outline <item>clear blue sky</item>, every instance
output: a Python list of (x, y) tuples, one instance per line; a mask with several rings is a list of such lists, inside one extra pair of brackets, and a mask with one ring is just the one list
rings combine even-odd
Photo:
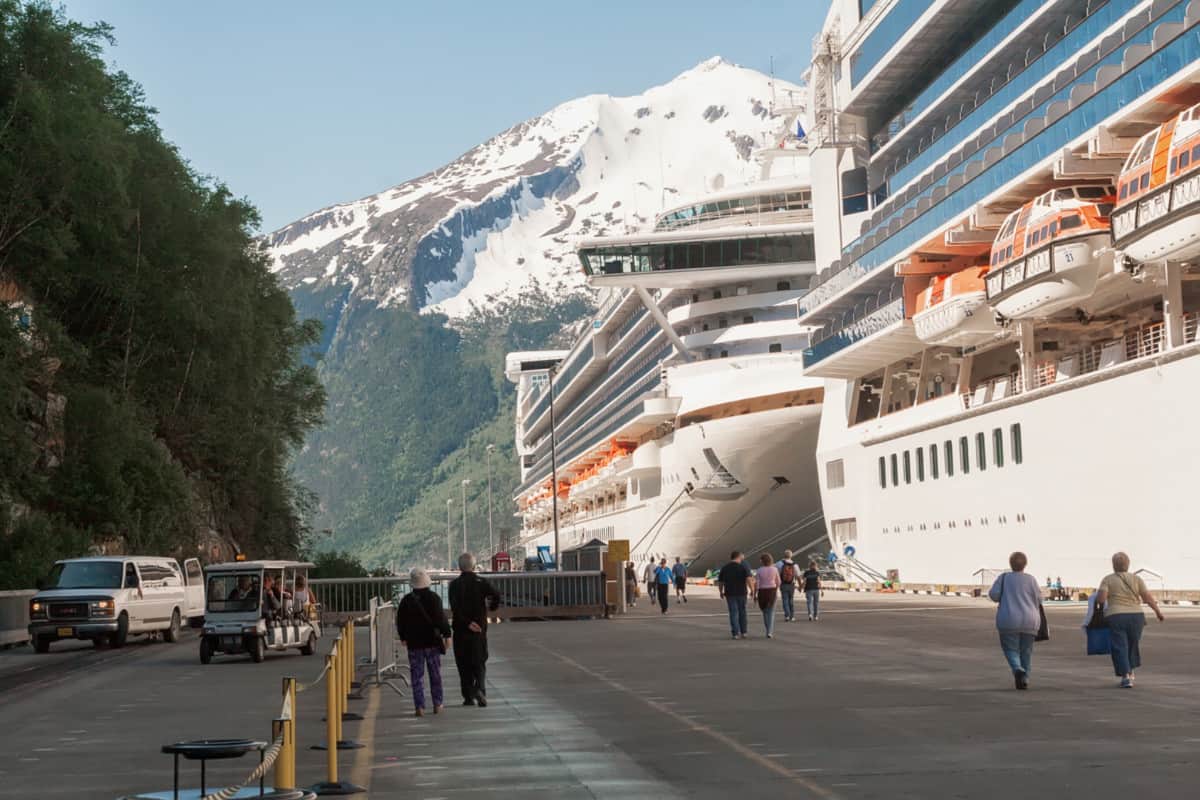
[(199, 171), (216, 176), (260, 208), (268, 231), (321, 207), (370, 194), (440, 166), (494, 134), (569, 99), (589, 93), (636, 94), (714, 55), (766, 72), (774, 55), (777, 75), (798, 82), (827, 3), (822, 0), (591, 2), (439, 2), (429, 0), (329, 3), (252, 0), (180, 3), (145, 0), (66, 0), (67, 16), (86, 22), (104, 20), (114, 25), (117, 42), (107, 59), (142, 83), (164, 130)]

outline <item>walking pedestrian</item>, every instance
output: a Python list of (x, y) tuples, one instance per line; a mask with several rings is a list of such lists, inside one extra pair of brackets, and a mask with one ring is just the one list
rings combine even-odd
[(416, 717), (424, 716), (425, 704), (424, 675), (428, 674), (434, 714), (440, 714), (444, 707), (444, 695), (441, 671), (441, 657), (447, 651), (446, 643), (452, 634), (440, 597), (432, 591), (430, 577), (424, 569), (416, 568), (410, 572), (411, 591), (403, 597), (397, 610), (396, 623), (398, 637), (407, 649), (411, 679), (412, 694)]
[(730, 556), (730, 560), (720, 571), (717, 578), (720, 597), (726, 601), (729, 614), (731, 630), (733, 639), (747, 639), (748, 625), (746, 608), (747, 594), (753, 588), (754, 576), (748, 565), (744, 564), (744, 555), (735, 549)]
[(822, 588), (820, 574), (815, 561), (810, 561), (807, 568), (802, 576), (808, 617), (809, 621), (819, 621), (819, 601), (823, 590)]
[(1102, 580), (1096, 595), (1096, 608), (1103, 607), (1110, 634), (1111, 656), (1116, 676), (1120, 679), (1120, 688), (1133, 688), (1136, 668), (1140, 667), (1140, 640), (1145, 624), (1145, 618), (1142, 606), (1143, 601), (1152, 608), (1158, 620), (1163, 623), (1165, 618), (1156, 600), (1139, 575), (1129, 573), (1130, 559), (1125, 552), (1117, 552), (1112, 557), (1113, 572)]
[(682, 561), (680, 557), (676, 556), (674, 567), (672, 569), (674, 577), (677, 604), (682, 600), (685, 604), (687, 601), (686, 593), (687, 567)]
[(996, 623), (1002, 650), (1014, 676), (1015, 689), (1022, 690), (1028, 689), (1033, 645), (1041, 623), (1041, 590), (1037, 579), (1024, 572), (1028, 562), (1026, 554), (1014, 551), (1009, 558), (1011, 571), (1000, 575), (995, 581), (988, 594), (990, 599), (998, 603)]
[(760, 555), (760, 565), (756, 571), (757, 602), (763, 617), (765, 632), (768, 639), (773, 638), (774, 618), (776, 601), (780, 582), (780, 573), (769, 553), (764, 553)]
[(785, 550), (782, 559), (775, 565), (780, 573), (780, 592), (785, 622), (793, 622), (795, 617), (794, 600), (798, 570), (796, 562), (792, 559), (793, 551)]
[(461, 574), (450, 583), (448, 591), (452, 614), (453, 646), (456, 666), (459, 674), (464, 706), (478, 705), (483, 708), (487, 705), (485, 680), (486, 676), (488, 611), (499, 607), (500, 596), (489, 582), (476, 574), (476, 562), (472, 553), (464, 553), (457, 559)]
[(637, 585), (637, 578), (636, 573), (631, 562), (625, 564), (625, 580), (626, 602), (627, 606), (636, 607)]
[(644, 569), (643, 576), (643, 581), (646, 586), (646, 591), (650, 601), (653, 605), (657, 595), (655, 574), (656, 566), (655, 562), (652, 557)]
[(668, 567), (666, 558), (662, 558), (658, 567), (654, 570), (655, 587), (657, 594), (657, 598), (663, 614), (667, 613), (669, 601), (669, 593), (673, 577), (672, 569)]

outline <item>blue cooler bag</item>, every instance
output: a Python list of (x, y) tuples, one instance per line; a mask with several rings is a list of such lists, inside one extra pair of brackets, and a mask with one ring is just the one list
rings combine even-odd
[(1085, 629), (1087, 655), (1107, 655), (1111, 653), (1110, 632), (1107, 627)]

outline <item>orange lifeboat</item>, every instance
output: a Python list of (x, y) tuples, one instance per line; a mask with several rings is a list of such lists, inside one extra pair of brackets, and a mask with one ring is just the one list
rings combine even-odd
[(1120, 174), (1116, 209), (1112, 216), (1113, 245), (1134, 261), (1190, 260), (1200, 256), (1200, 103), (1143, 136), (1132, 150)]
[(1094, 292), (1101, 275), (1111, 271), (1110, 215), (1115, 197), (1112, 185), (1078, 185), (1049, 190), (1010, 214), (1005, 220), (992, 246), (989, 270), (985, 279), (988, 302), (1001, 316), (1012, 319), (1046, 317), (1084, 303)]
[(912, 317), (917, 337), (926, 343), (964, 348), (983, 344), (1002, 332), (987, 301), (985, 279), (989, 266), (973, 266), (949, 275), (937, 276), (917, 298), (916, 309)]

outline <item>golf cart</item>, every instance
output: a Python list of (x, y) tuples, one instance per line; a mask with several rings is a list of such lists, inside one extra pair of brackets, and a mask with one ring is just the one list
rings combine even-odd
[(246, 561), (212, 565), (206, 569), (206, 613), (200, 644), (201, 664), (208, 664), (214, 654), (248, 653), (254, 662), (263, 662), (267, 650), (299, 649), (303, 655), (312, 655), (321, 634), (316, 599), (307, 582), (307, 571), (315, 566), (311, 563), (290, 561)]

